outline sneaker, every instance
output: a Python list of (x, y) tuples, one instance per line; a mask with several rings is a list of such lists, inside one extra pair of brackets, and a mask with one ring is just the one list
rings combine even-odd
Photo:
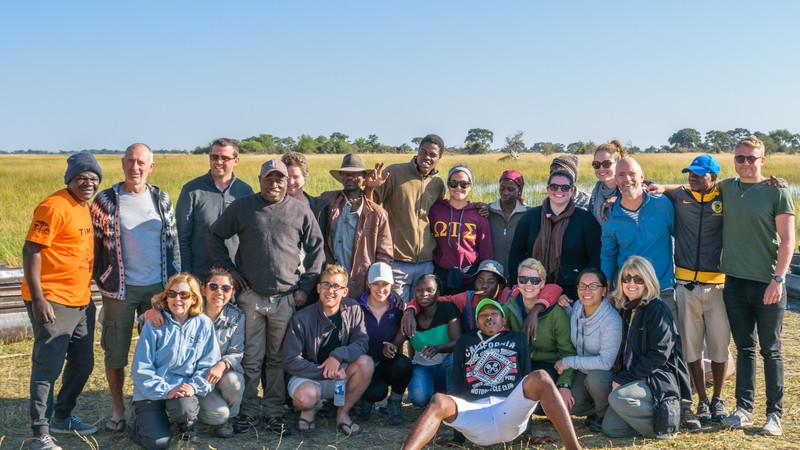
[(766, 421), (759, 434), (770, 436), (778, 436), (782, 435), (782, 431), (781, 420), (777, 413), (771, 413), (767, 415)]
[(55, 419), (51, 420), (50, 427), (50, 431), (54, 433), (69, 434), (77, 433), (82, 436), (86, 436), (95, 433), (98, 429), (95, 425), (84, 423), (76, 416), (72, 415), (62, 421)]
[(229, 420), (224, 423), (216, 428), (215, 435), (220, 438), (229, 438), (233, 437), (234, 433), (234, 428), (230, 420)]
[(752, 413), (747, 411), (741, 407), (737, 407), (732, 414), (726, 417), (721, 420), (721, 424), (729, 428), (736, 429), (740, 429), (744, 427), (749, 426), (753, 424)]
[(180, 431), (176, 437), (178, 441), (183, 442), (191, 443), (195, 443), (199, 442), (196, 429), (194, 425), (186, 425), (180, 427)]
[(268, 431), (272, 432), (279, 435), (288, 436), (292, 434), (290, 427), (287, 426), (283, 417), (264, 417), (264, 428)]
[(235, 434), (240, 434), (247, 433), (251, 428), (255, 427), (256, 422), (255, 419), (247, 415), (239, 414), (233, 421), (232, 429)]
[(692, 413), (690, 405), (688, 407), (682, 408), (681, 415), (681, 428), (690, 431), (696, 431), (701, 429), (701, 425), (700, 421), (696, 415)]
[(30, 449), (33, 450), (62, 450), (62, 447), (56, 444), (56, 440), (49, 434), (45, 433), (35, 438), (31, 444)]
[(700, 400), (698, 403), (695, 415), (700, 421), (702, 423), (707, 423), (711, 422), (712, 417), (710, 407), (708, 400)]
[(711, 416), (711, 423), (720, 423), (724, 418), (728, 417), (728, 413), (725, 402), (724, 400), (717, 397), (713, 397), (710, 404)]
[(404, 423), (404, 419), (402, 415), (401, 409), (402, 405), (401, 400), (389, 400), (387, 407), (389, 416), (388, 423), (393, 426), (397, 426)]

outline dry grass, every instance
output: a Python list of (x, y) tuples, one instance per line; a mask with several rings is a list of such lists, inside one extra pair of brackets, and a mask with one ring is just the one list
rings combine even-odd
[[(769, 438), (756, 435), (754, 429), (745, 431), (724, 431), (717, 427), (707, 427), (695, 433), (682, 433), (674, 440), (666, 441), (635, 439), (609, 439), (601, 435), (592, 433), (576, 418), (576, 430), (583, 445), (588, 448), (667, 449), (783, 449), (800, 448), (800, 346), (796, 345), (800, 337), (800, 313), (787, 311), (783, 334), (785, 371), (784, 436), (777, 438)], [(272, 434), (252, 432), (225, 440), (212, 437), (208, 429), (201, 429), (200, 442), (195, 444), (179, 443), (172, 447), (184, 449), (303, 449), (395, 449), (400, 447), (408, 431), (408, 426), (392, 427), (387, 425), (384, 418), (376, 413), (370, 422), (363, 424), (367, 432), (351, 439), (335, 433), (333, 419), (318, 420), (318, 431), (311, 437), (302, 439), (296, 434), (280, 437)], [(26, 440), (30, 434), (27, 399), (31, 340), (0, 345), (0, 449), (27, 448)], [(102, 356), (98, 336), (95, 368), (75, 411), (84, 421), (95, 423), (101, 426), (110, 413), (110, 401), (103, 373)], [(93, 444), (99, 448), (126, 449), (136, 447), (126, 434), (113, 434), (101, 431), (92, 437), (97, 441), (91, 445), (73, 436), (58, 437), (60, 443), (67, 449), (91, 449)], [(763, 375), (759, 368), (757, 387), (756, 410), (754, 416), (756, 423), (763, 423), (764, 417)], [(523, 437), (512, 443), (493, 447), (497, 450), (525, 449), (532, 448)], [(535, 433), (557, 436), (549, 422), (539, 419)], [(408, 405), (403, 411), (409, 424), (418, 416), (419, 411)], [(724, 397), (733, 403), (733, 377), (725, 387)], [(442, 427), (440, 437), (450, 436), (450, 429)], [(548, 445), (540, 448), (555, 449), (559, 445)], [(130, 395), (130, 382), (126, 387), (126, 395)]]

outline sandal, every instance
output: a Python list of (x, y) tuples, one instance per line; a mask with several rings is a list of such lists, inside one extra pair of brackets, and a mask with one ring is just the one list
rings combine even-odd
[(559, 442), (554, 438), (547, 435), (535, 435), (531, 433), (528, 437), (528, 443), (534, 445), (538, 445), (536, 446), (554, 443)]
[[(299, 416), (297, 426), (298, 431), (302, 434), (309, 434), (315, 431), (316, 427), (315, 420), (307, 420)], [(301, 427), (305, 424), (305, 428)]]
[[(346, 423), (344, 422), (337, 424), (337, 430), (344, 434), (345, 436), (350, 437), (359, 435), (363, 432), (363, 428), (357, 424), (351, 421), (352, 422)], [(355, 429), (353, 428), (358, 427)]]
[(105, 422), (104, 427), (105, 431), (114, 433), (115, 432), (124, 432), (126, 429), (126, 421), (124, 418), (120, 419), (116, 419), (110, 418)]

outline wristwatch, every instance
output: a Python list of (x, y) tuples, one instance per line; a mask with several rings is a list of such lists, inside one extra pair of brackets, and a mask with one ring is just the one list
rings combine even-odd
[(570, 385), (568, 384), (563, 383), (556, 386), (559, 388), (563, 388), (570, 389)]
[(776, 274), (772, 274), (772, 279), (778, 283), (781, 284), (785, 282), (785, 278), (783, 276)]

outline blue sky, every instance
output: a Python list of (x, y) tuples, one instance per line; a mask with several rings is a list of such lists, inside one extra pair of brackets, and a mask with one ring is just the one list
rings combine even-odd
[(465, 1), (391, 2), (222, 2), (214, 1), (118, 2), (10, 1), (0, 3), (0, 56), (0, 150), (33, 149), (121, 148), (137, 140), (158, 148), (194, 148), (222, 135), (239, 138), (267, 132), (278, 136), (318, 135), (341, 131), (353, 137), (377, 133), (383, 142), (397, 145), (429, 132), (440, 133), (448, 144), (461, 144), (468, 128), (481, 127), (495, 131), (495, 147), (516, 130), (525, 130), (525, 142), (593, 140), (599, 143), (615, 137), (642, 147), (665, 144), (670, 134), (679, 128), (772, 130), (781, 127), (800, 133), (800, 26), (800, 2), (672, 1), (469, 2)]

